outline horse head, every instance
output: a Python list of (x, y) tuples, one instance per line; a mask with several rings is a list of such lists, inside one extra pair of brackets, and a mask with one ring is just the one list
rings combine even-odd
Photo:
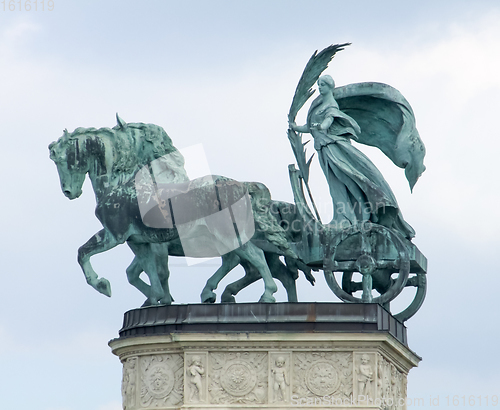
[(86, 174), (89, 170), (88, 162), (84, 154), (85, 150), (81, 147), (79, 137), (71, 135), (65, 128), (63, 136), (59, 138), (56, 142), (53, 142), (49, 145), (50, 157), (56, 164), (60, 180), (61, 188), (65, 196), (70, 199), (78, 198), (82, 193), (82, 188)]

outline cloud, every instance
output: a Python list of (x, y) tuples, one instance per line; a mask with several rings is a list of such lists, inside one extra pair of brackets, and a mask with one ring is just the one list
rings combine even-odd
[(500, 19), (500, 11), (494, 11), (475, 20), (471, 21), (469, 25), (459, 24), (451, 25), (448, 35), (427, 49), (421, 50), (407, 60), (405, 64), (410, 75), (416, 75), (430, 79), (438, 79), (446, 84), (446, 90), (450, 97), (450, 103), (454, 105), (463, 105), (469, 103), (472, 98), (485, 90), (500, 87), (500, 78), (497, 74), (500, 70), (500, 60), (498, 56), (498, 45), (500, 41), (500, 27), (498, 23)]
[[(436, 92), (441, 98), (449, 96), (446, 100), (448, 104), (457, 105), (465, 104), (472, 98), (485, 90), (500, 86), (500, 78), (497, 74), (500, 70), (500, 60), (498, 56), (498, 45), (500, 41), (500, 9), (496, 9), (466, 21), (447, 23), (436, 29), (442, 34), (431, 39), (423, 37), (427, 27), (423, 26), (414, 30), (415, 38), (407, 40), (408, 45), (405, 50), (397, 49), (393, 51), (389, 48), (381, 52), (361, 45), (349, 49), (349, 62), (342, 62), (352, 67), (349, 80), (356, 81), (353, 77), (370, 74), (370, 81), (383, 81), (385, 77), (412, 90), (421, 90), (423, 85), (432, 93), (432, 86), (436, 86), (440, 91), (446, 91), (446, 95)], [(370, 70), (366, 70), (366, 62), (370, 62)], [(335, 64), (341, 63), (339, 59)]]
[(42, 29), (42, 26), (33, 22), (29, 17), (24, 16), (17, 19), (0, 30), (0, 47), (3, 51), (11, 49), (11, 52)]

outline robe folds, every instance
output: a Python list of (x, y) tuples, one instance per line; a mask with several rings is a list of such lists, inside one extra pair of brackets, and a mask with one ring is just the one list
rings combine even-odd
[[(415, 232), (409, 224), (404, 221), (395, 197), (391, 189), (380, 172), (368, 157), (351, 144), (351, 139), (357, 140), (361, 130), (356, 121), (351, 117), (340, 110), (336, 102), (325, 106), (320, 95), (312, 102), (307, 118), (307, 124), (314, 139), (314, 146), (318, 154), (319, 162), (328, 183), (334, 207), (334, 218), (332, 223), (344, 224), (344, 221), (351, 224), (363, 221), (368, 221), (381, 224), (398, 231), (405, 237), (409, 239), (415, 236)], [(327, 118), (333, 118), (331, 126), (325, 130), (318, 129), (314, 124), (320, 124)]]

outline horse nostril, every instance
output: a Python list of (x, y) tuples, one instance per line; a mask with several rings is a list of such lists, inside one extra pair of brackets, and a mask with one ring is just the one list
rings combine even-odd
[(64, 195), (66, 196), (68, 196), (72, 193), (68, 190), (64, 190)]

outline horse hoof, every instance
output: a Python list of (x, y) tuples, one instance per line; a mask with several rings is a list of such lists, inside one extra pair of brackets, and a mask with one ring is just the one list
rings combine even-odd
[(212, 304), (216, 302), (216, 295), (215, 293), (210, 291), (211, 292), (202, 292), (201, 297), (201, 303), (210, 303)]
[(97, 282), (95, 288), (97, 291), (109, 297), (111, 297), (111, 288), (110, 284), (108, 280), (104, 278), (100, 278)]
[(276, 301), (276, 299), (272, 296), (271, 296), (264, 295), (260, 298), (259, 303), (275, 303)]
[(236, 303), (235, 297), (232, 295), (222, 295), (221, 298), (221, 303)]

